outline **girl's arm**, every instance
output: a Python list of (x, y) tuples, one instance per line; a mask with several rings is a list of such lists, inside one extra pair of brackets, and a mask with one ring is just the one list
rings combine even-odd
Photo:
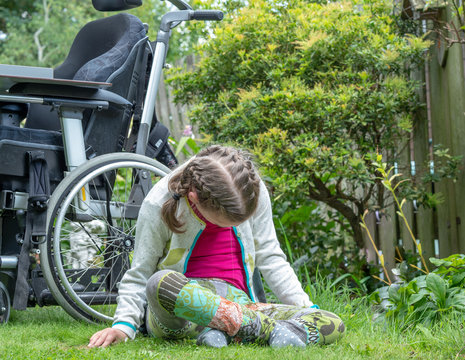
[(155, 272), (159, 259), (163, 256), (163, 251), (170, 236), (167, 227), (161, 218), (161, 208), (156, 201), (151, 201), (151, 195), (155, 194), (151, 192), (143, 203), (140, 210), (136, 227), (136, 234), (135, 245), (131, 269), (126, 272), (120, 284), (118, 295), (118, 305), (115, 313), (113, 327), (124, 332), (129, 338), (133, 339), (137, 330), (143, 321), (146, 301), (146, 294), (145, 296), (147, 282), (151, 275)]
[(301, 306), (309, 306), (313, 305), (308, 296), (303, 290), (301, 285), (293, 269), (287, 261), (284, 253), (281, 248), (277, 238), (272, 216), (271, 201), (267, 190), (265, 184), (261, 181), (259, 204), (256, 212), (252, 219), (253, 223), (253, 234), (256, 245), (256, 264), (263, 276), (267, 284), (282, 303)]
[(163, 254), (163, 250), (170, 235), (160, 213), (161, 209), (160, 201), (156, 201), (160, 195), (165, 193), (156, 185), (145, 199), (140, 210), (136, 227), (135, 245), (131, 267), (124, 275), (119, 287), (119, 291), (117, 300), (118, 304), (115, 314), (113, 326), (95, 333), (90, 340), (88, 347), (104, 347), (128, 338), (133, 339), (144, 318), (146, 299), (145, 292), (148, 279), (155, 271), (160, 258)]

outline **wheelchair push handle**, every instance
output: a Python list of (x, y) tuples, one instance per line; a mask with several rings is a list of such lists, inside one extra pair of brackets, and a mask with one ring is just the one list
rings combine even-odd
[(191, 18), (192, 20), (211, 21), (221, 21), (223, 18), (223, 13), (222, 11), (214, 10), (197, 10), (192, 12)]

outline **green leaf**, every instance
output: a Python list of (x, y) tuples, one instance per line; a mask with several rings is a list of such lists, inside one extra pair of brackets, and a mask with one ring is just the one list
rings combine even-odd
[(428, 289), (435, 295), (437, 304), (440, 308), (445, 306), (447, 285), (444, 279), (442, 278), (438, 275), (434, 273), (431, 273), (426, 276), (426, 284)]
[(401, 202), (400, 205), (400, 209), (402, 209), (406, 201), (405, 197)]
[(417, 324), (416, 327), (417, 329), (421, 331), (426, 338), (430, 340), (434, 340), (435, 338), (431, 332), (428, 328), (421, 324)]
[(443, 265), (448, 267), (449, 266), (453, 263), (444, 259), (438, 259), (434, 257), (430, 257), (429, 259), (431, 263), (438, 267), (442, 266)]
[(415, 277), (414, 281), (415, 281), (419, 289), (428, 287), (427, 286), (426, 281), (426, 275), (420, 275), (422, 276)]
[(340, 276), (331, 283), (330, 288), (334, 287), (336, 285), (342, 281), (343, 280), (349, 277), (353, 277), (353, 275), (349, 273), (345, 273), (347, 274), (344, 274)]
[(394, 284), (390, 286), (388, 290), (389, 298), (392, 302), (397, 303), (401, 301), (401, 297), (399, 293), (400, 286), (396, 284)]
[(181, 139), (179, 141), (175, 151), (175, 156), (178, 156), (179, 154), (184, 148), (187, 142), (190, 138), (188, 137), (181, 137)]
[(458, 310), (465, 310), (465, 294), (463, 291), (461, 292), (449, 297), (446, 302), (446, 308), (448, 307), (452, 307)]
[(190, 138), (188, 138), (187, 143), (188, 147), (189, 146), (195, 155), (196, 154), (199, 152), (200, 148), (200, 147), (194, 139)]
[(427, 292), (419, 292), (419, 293), (411, 295), (408, 301), (408, 305), (410, 306), (415, 304), (421, 300), (424, 299), (427, 294)]
[(458, 286), (462, 283), (465, 278), (465, 272), (461, 272), (461, 273), (454, 274), (451, 279), (451, 286)]

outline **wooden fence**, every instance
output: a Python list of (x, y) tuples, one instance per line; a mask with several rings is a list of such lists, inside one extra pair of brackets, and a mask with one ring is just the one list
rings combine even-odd
[[(174, 103), (174, 97), (172, 89), (169, 85), (165, 83), (164, 76), (162, 75), (158, 92), (156, 106), (156, 112), (159, 121), (170, 129), (171, 135), (175, 140), (179, 140), (183, 136), (183, 132), (186, 126), (192, 124), (188, 118), (188, 107), (185, 105), (178, 105)], [(188, 69), (193, 69), (195, 60), (193, 56), (189, 56), (174, 64), (178, 67), (185, 67)]]
[[(428, 20), (419, 19), (419, 27), (431, 29), (430, 37), (434, 44), (430, 49), (423, 69), (418, 69), (412, 80), (420, 81), (424, 85), (420, 95), (425, 106), (424, 113), (415, 119), (413, 132), (409, 143), (400, 145), (402, 162), (410, 165), (409, 171), (414, 174), (420, 167), (434, 172), (434, 158), (432, 154), (433, 146), (440, 144), (449, 149), (452, 155), (465, 155), (465, 75), (464, 71), (465, 53), (464, 44), (455, 43), (448, 48), (443, 39), (436, 31), (438, 24), (449, 22), (452, 18), (450, 9), (442, 8), (435, 11), (430, 10)], [(462, 221), (465, 221), (465, 169), (463, 160), (458, 181), (446, 180), (429, 185), (432, 192), (443, 196), (443, 201), (434, 209), (419, 207), (412, 203), (407, 203), (404, 208), (415, 239), (421, 242), (423, 254), (426, 259), (433, 257), (446, 257), (455, 253), (465, 253), (465, 234)], [(397, 209), (392, 206), (384, 210), (384, 215), (376, 219), (376, 214), (370, 214), (368, 221), (378, 247), (382, 250), (387, 268), (393, 268), (398, 257), (395, 248), (399, 246), (416, 253), (415, 245), (403, 221), (396, 213)], [(366, 245), (368, 258), (376, 262), (376, 257), (367, 238)]]

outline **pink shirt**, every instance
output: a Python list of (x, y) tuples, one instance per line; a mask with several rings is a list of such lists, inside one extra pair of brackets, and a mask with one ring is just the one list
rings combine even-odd
[(199, 212), (195, 206), (191, 203), (191, 207), (199, 218), (206, 223), (206, 227), (196, 241), (188, 262), (185, 276), (189, 278), (215, 278), (223, 280), (244, 291), (248, 294), (245, 276), (245, 271), (243, 265), (241, 247), (232, 227), (220, 227), (206, 220)]

